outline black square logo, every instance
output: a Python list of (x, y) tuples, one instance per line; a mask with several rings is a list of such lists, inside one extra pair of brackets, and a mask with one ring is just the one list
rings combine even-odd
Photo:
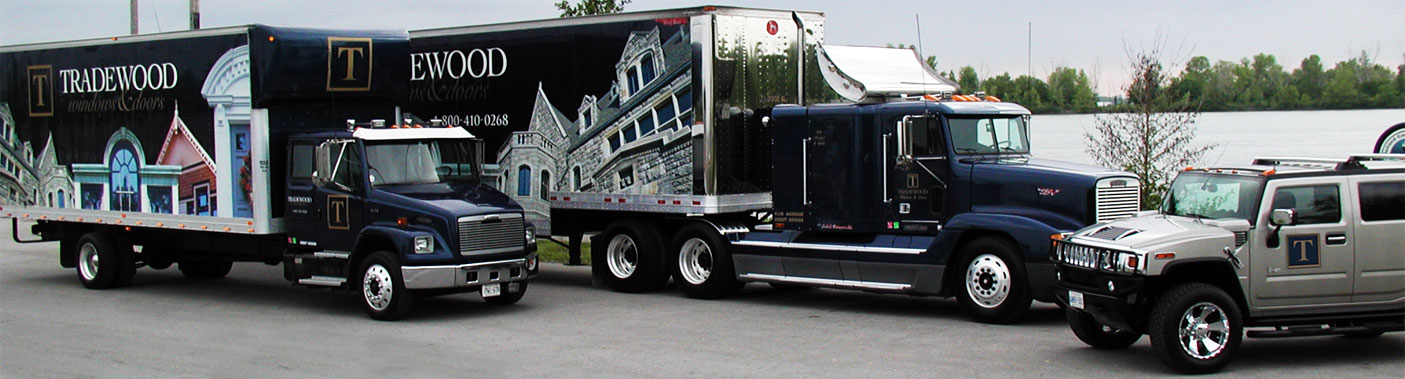
[(51, 65), (38, 65), (34, 66), (29, 66), (27, 79), (29, 116), (36, 117), (53, 116), (54, 108), (54, 82), (56, 78), (53, 75), (53, 69)]
[(372, 39), (366, 38), (328, 37), (328, 64), (327, 91), (331, 92), (350, 91), (369, 91), (371, 87), (373, 46)]

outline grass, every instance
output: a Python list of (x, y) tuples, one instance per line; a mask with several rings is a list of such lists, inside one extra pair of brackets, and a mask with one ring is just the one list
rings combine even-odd
[[(569, 262), (569, 256), (566, 247), (551, 241), (543, 240), (537, 241), (537, 253), (540, 260), (544, 262), (565, 263)], [(590, 243), (583, 241), (581, 250), (581, 262), (585, 264), (590, 264)]]

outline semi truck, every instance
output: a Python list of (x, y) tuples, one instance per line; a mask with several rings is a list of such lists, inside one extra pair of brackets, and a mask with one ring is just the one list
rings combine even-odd
[(525, 216), (545, 234), (565, 237), (576, 263), (585, 237), (590, 235), (592, 272), (604, 285), (621, 292), (653, 291), (672, 280), (688, 297), (723, 298), (747, 282), (767, 282), (779, 287), (810, 286), (917, 295), (955, 296), (975, 320), (999, 323), (1016, 321), (1034, 299), (1053, 302), (1054, 268), (1049, 256), (1049, 236), (1132, 215), (1139, 209), (1139, 180), (1127, 172), (1031, 158), (1029, 140), (1030, 111), (986, 94), (959, 93), (955, 82), (935, 74), (912, 49), (825, 45), (823, 13), (707, 6), (694, 8), (410, 31), (410, 112), (459, 123), (497, 150), (485, 163), (487, 181), (523, 205)]
[[(227, 276), (234, 261), (283, 265), (284, 277), (295, 285), (359, 292), (367, 315), (385, 321), (406, 316), (416, 297), (469, 291), (478, 292), (491, 304), (513, 304), (522, 298), (536, 269), (535, 238), (519, 204), (481, 181), (484, 143), (464, 129), (399, 111), (394, 105), (407, 99), (410, 42), (405, 31), (314, 30), (256, 25), (183, 32), (3, 47), (0, 51), (0, 146), (4, 153), (0, 182), (8, 190), (0, 200), (0, 217), (9, 218), (17, 242), (57, 241), (60, 265), (74, 270), (85, 288), (100, 289), (129, 285), (138, 268), (164, 269), (175, 265), (186, 278), (205, 279)], [(20, 240), (19, 222), (31, 223), (32, 240)]]

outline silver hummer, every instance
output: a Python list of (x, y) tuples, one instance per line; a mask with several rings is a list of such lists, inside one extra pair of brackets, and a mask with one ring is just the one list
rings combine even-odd
[(1258, 158), (1249, 166), (1184, 170), (1171, 185), (1161, 208), (1129, 219), (1094, 225), (1053, 239), (1058, 281), (1057, 301), (1066, 308), (1070, 327), (1080, 340), (1098, 349), (1124, 349), (1149, 334), (1154, 353), (1171, 368), (1184, 373), (1211, 373), (1229, 364), (1244, 335), (1260, 338), (1336, 334), (1366, 339), (1390, 331), (1405, 331), (1405, 154), (1353, 155), (1345, 160), (1298, 158)]

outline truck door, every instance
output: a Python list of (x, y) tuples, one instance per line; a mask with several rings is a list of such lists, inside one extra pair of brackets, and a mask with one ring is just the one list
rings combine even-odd
[[(1350, 301), (1353, 289), (1354, 249), (1348, 238), (1354, 216), (1350, 207), (1343, 207), (1341, 193), (1346, 183), (1344, 177), (1325, 183), (1320, 179), (1290, 179), (1270, 181), (1265, 191), (1266, 197), (1260, 208), (1259, 225), (1264, 226), (1264, 238), (1255, 238), (1250, 267), (1256, 270), (1265, 270), (1252, 276), (1250, 291), (1255, 302), (1263, 307), (1280, 307), (1306, 304), (1345, 303)], [(1276, 245), (1273, 237), (1275, 227), (1268, 222), (1273, 209), (1294, 209), (1297, 214), (1296, 224), (1278, 227)]]
[[(316, 145), (293, 143), (291, 151), (292, 157), (289, 161), (292, 174), (288, 189), (288, 216), (290, 240), (295, 245), (322, 250), (345, 252), (351, 251), (357, 236), (364, 225), (362, 210), (365, 206), (362, 197), (366, 188), (361, 150), (358, 144), (353, 141), (324, 141)], [(314, 166), (308, 179), (299, 179), (299, 172), (308, 170), (309, 166)], [(299, 156), (308, 153), (308, 158)], [(314, 165), (308, 163), (316, 161)]]
[(886, 201), (897, 222), (917, 225), (905, 228), (895, 223), (889, 228), (909, 230), (922, 230), (940, 223), (947, 216), (947, 183), (950, 179), (950, 166), (946, 152), (946, 146), (941, 119), (935, 116), (905, 116), (897, 121), (897, 135), (885, 134), (883, 140), (885, 152), (881, 170), (886, 173), (884, 177)]

